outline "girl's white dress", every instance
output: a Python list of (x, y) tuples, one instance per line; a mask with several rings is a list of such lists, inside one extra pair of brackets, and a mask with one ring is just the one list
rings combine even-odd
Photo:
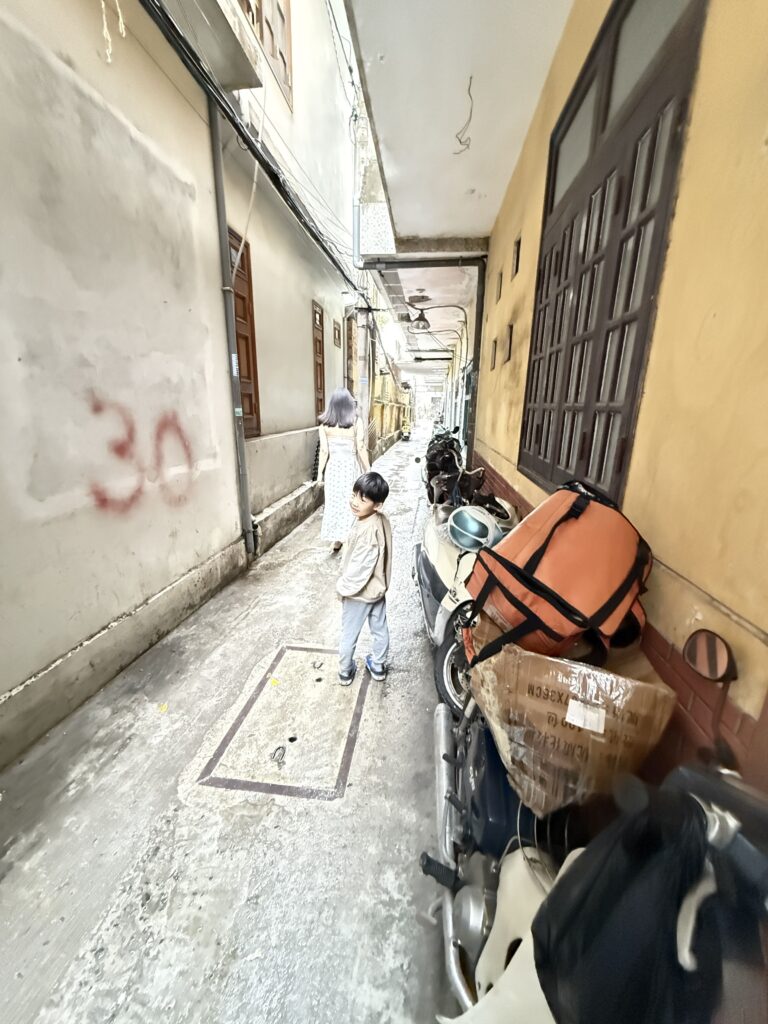
[(363, 457), (366, 456), (364, 429), (361, 421), (357, 420), (354, 426), (349, 428), (330, 428), (321, 425), (319, 429), (321, 454), (321, 463), (327, 457), (324, 470), (324, 510), (321, 531), (321, 540), (329, 542), (344, 542), (355, 519), (349, 505), (354, 483), (363, 471)]

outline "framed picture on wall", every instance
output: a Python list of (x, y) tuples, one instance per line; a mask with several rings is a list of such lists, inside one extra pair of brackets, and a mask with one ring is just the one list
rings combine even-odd
[(341, 325), (339, 321), (334, 320), (333, 325), (333, 333), (334, 345), (340, 349), (342, 345), (342, 330)]

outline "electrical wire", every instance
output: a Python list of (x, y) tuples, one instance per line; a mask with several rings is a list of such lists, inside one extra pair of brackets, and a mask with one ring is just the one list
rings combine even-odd
[(345, 43), (348, 51), (345, 48), (345, 54), (347, 58), (347, 66), (351, 76), (353, 77), (353, 71), (351, 66), (352, 62), (352, 56), (353, 48), (351, 40), (342, 34), (339, 27), (335, 12), (331, 3), (329, 8), (333, 23), (343, 47)]
[[(349, 102), (346, 92), (346, 84), (336, 41), (337, 34), (343, 49), (344, 47), (345, 38), (341, 33), (335, 13), (330, 0), (325, 0), (326, 10), (330, 20), (331, 26), (331, 33), (333, 40), (335, 54), (345, 96)], [(353, 69), (351, 65), (351, 58), (346, 58), (346, 67), (348, 71), (354, 99), (351, 103), (353, 109), (356, 105), (357, 101), (357, 86), (355, 81)], [(349, 44), (351, 53), (351, 41), (346, 40)]]
[[(264, 94), (260, 108), (260, 122), (258, 139), (260, 143), (264, 141), (264, 126), (265, 120), (269, 122), (275, 135), (277, 136), (320, 199), (328, 213), (336, 219), (346, 238), (347, 229), (314, 186), (309, 176), (278, 130), (274, 122), (266, 114), (266, 81), (263, 86)], [(339, 231), (322, 222), (325, 218), (319, 215), (316, 207), (310, 211), (322, 228), (325, 235), (331, 237), (334, 250), (348, 259), (352, 258), (352, 248), (340, 241)], [(212, 78), (215, 77), (207, 60), (200, 39), (184, 6), (181, 10), (199, 56)], [(312, 206), (302, 192), (305, 186), (283, 166), (284, 171), (306, 206)], [(250, 222), (256, 190), (256, 180), (258, 176), (258, 161), (254, 161), (254, 176), (249, 207), (246, 229)], [(245, 232), (238, 253), (233, 274), (237, 271), (241, 260), (245, 241)], [(239, 136), (236, 136), (240, 148), (247, 152), (249, 148), (244, 145)], [(198, 0), (193, 0), (200, 14), (205, 17)]]
[(336, 268), (343, 278), (368, 306), (372, 308), (364, 290), (356, 283), (319, 226), (311, 216), (304, 212), (300, 198), (286, 179), (282, 169), (260, 140), (256, 141), (247, 125), (200, 55), (191, 44), (160, 0), (139, 0), (140, 4), (153, 20), (184, 65), (198, 84), (213, 101), (253, 156), (260, 162), (271, 183), (306, 232)]
[(275, 123), (267, 116), (266, 121), (270, 129), (270, 134), (275, 136), (279, 140), (286, 151), (293, 159), (298, 169), (305, 178), (307, 182), (307, 186), (316, 194), (320, 203), (325, 206), (329, 213), (336, 221), (339, 226), (346, 231), (347, 227), (333, 210), (314, 184), (309, 174), (303, 166), (284, 138), (279, 131)]
[[(232, 270), (232, 277), (233, 287), (238, 272), (242, 256), (246, 242), (255, 200), (257, 186), (258, 176), (260, 165), (258, 161), (254, 159), (254, 171), (250, 196), (245, 225)], [(267, 94), (265, 81), (263, 87), (261, 122), (259, 129), (259, 141), (261, 142), (263, 138), (263, 133), (264, 119), (266, 108)]]
[[(344, 95), (350, 106), (354, 108), (355, 100), (350, 100), (347, 94), (347, 86), (336, 40), (336, 35), (334, 31), (334, 25), (336, 25), (336, 32), (338, 32), (335, 16), (330, 5), (329, 0), (325, 0), (326, 13), (328, 14), (335, 56)], [(353, 92), (353, 97), (356, 97), (356, 87), (351, 72), (351, 68), (347, 65), (352, 80)]]
[[(271, 127), (271, 133), (276, 136), (295, 163), (298, 170), (305, 178), (309, 187), (305, 186), (301, 181), (286, 165), (282, 165), (281, 169), (313, 216), (321, 225), (325, 234), (331, 238), (335, 250), (343, 254), (345, 258), (351, 261), (354, 252), (348, 243), (349, 229), (340, 219), (314, 184), (308, 173), (267, 114), (266, 121)], [(328, 224), (327, 215), (336, 223)], [(242, 149), (246, 148), (238, 139)], [(353, 269), (348, 264), (348, 270)], [(322, 208), (322, 213), (318, 208)]]

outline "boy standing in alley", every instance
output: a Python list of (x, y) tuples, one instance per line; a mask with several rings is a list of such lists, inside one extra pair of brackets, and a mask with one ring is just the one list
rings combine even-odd
[(386, 595), (391, 578), (392, 531), (388, 518), (380, 510), (389, 493), (389, 487), (385, 479), (376, 472), (368, 471), (355, 482), (350, 505), (356, 520), (349, 534), (347, 548), (337, 589), (342, 599), (342, 625), (339, 649), (339, 680), (342, 685), (350, 685), (355, 675), (354, 651), (363, 625), (368, 622), (373, 641), (372, 654), (366, 657), (366, 666), (373, 680), (382, 681), (386, 678), (389, 640), (386, 612)]

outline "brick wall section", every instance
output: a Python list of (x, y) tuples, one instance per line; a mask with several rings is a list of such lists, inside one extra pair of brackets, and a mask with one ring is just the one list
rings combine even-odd
[[(674, 689), (678, 697), (678, 704), (667, 731), (642, 772), (647, 779), (658, 782), (677, 764), (695, 759), (700, 748), (711, 747), (714, 737), (716, 715), (722, 700), (722, 687), (698, 676), (686, 663), (681, 654), (651, 623), (647, 625), (643, 640), (643, 650), (661, 678)], [(720, 734), (733, 750), (745, 779), (768, 793), (768, 700), (758, 721), (743, 712), (726, 695), (720, 722)], [(524, 516), (534, 507), (485, 460), (475, 452), (472, 467), (485, 467), (484, 493), (491, 492), (508, 501)]]
[(489, 463), (475, 452), (472, 458), (472, 469), (482, 466), (485, 470), (484, 483), (482, 489), (482, 493), (491, 493), (507, 501), (514, 506), (522, 517), (526, 515), (533, 510), (533, 506), (494, 469)]
[[(699, 748), (711, 746), (714, 736), (716, 714), (723, 698), (722, 686), (702, 678), (689, 667), (681, 653), (650, 623), (646, 628), (643, 640), (644, 651), (658, 673), (677, 693), (678, 704), (669, 727), (647, 768), (650, 776), (660, 778), (676, 764), (694, 759)], [(768, 791), (768, 701), (758, 721), (744, 712), (726, 695), (720, 721), (720, 734), (732, 749), (745, 779), (762, 790)]]

